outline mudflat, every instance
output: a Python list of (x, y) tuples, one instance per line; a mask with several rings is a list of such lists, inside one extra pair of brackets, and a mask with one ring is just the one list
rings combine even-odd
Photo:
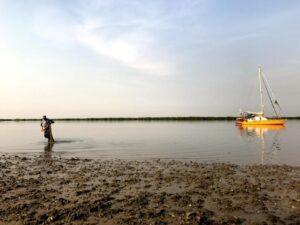
[(97, 160), (53, 157), (50, 152), (43, 155), (36, 155), (30, 156), (6, 154), (0, 156), (0, 224), (137, 224), (300, 224), (300, 167), (295, 167), (280, 165), (248, 165), (243, 166), (228, 164), (154, 160), (138, 161), (112, 160)]

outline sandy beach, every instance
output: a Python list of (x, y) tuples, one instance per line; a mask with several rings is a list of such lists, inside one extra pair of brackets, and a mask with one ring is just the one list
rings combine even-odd
[(47, 152), (43, 155), (35, 155), (31, 156), (6, 154), (1, 155), (0, 162), (0, 224), (125, 224), (300, 224), (300, 167), (280, 166), (273, 165), (265, 166), (258, 165), (244, 166), (229, 164), (205, 163), (154, 160), (140, 161), (110, 160), (96, 160), (72, 158), (67, 159), (54, 157)]

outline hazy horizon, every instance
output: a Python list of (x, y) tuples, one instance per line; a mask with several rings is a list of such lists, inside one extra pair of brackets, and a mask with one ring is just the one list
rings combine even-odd
[[(43, 0), (39, 1), (27, 0), (12, 1), (0, 0), (0, 118), (39, 118), (45, 114), (52, 118), (113, 117), (198, 116), (236, 116), (240, 109), (255, 111), (259, 110), (257, 67), (262, 67), (284, 111), (285, 116), (300, 116), (300, 85), (300, 32), (298, 26), (300, 19), (300, 2), (291, 0), (283, 1), (253, 1), (231, 0), (227, 1), (205, 0), (168, 1), (122, 0), (97, 0), (93, 1), (77, 0)], [(271, 111), (267, 106), (267, 114)]]

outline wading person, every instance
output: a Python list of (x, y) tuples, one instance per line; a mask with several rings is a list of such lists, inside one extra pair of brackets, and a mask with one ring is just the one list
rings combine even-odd
[(41, 123), (42, 130), (44, 133), (44, 137), (47, 138), (49, 143), (51, 143), (55, 142), (55, 141), (52, 134), (51, 124), (55, 122), (54, 121), (50, 119), (49, 119), (45, 116), (43, 116)]

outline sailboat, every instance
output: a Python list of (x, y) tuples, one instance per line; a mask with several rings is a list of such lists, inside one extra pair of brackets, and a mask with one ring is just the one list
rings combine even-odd
[[(239, 116), (236, 120), (236, 125), (249, 126), (247, 125), (254, 126), (284, 126), (285, 122), (285, 120), (280, 118), (280, 116), (279, 112), (281, 109), (277, 99), (271, 89), (269, 84), (267, 80), (262, 72), (261, 68), (259, 67), (258, 71), (259, 81), (260, 103), (260, 112), (241, 112)], [(263, 85), (264, 85), (266, 92), (271, 103), (273, 109), (275, 113), (276, 117), (270, 118), (265, 117), (264, 112), (264, 102), (263, 89)]]

